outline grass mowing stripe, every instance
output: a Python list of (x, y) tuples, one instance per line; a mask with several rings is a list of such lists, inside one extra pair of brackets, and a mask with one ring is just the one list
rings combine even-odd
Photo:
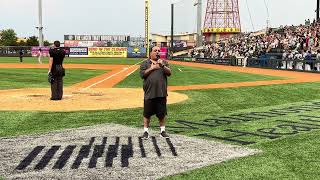
[[(318, 160), (319, 154), (318, 150), (320, 145), (318, 144), (319, 130), (270, 141), (261, 141), (251, 147), (262, 149), (263, 153), (255, 156), (243, 158), (199, 169), (176, 176), (167, 179), (270, 179), (317, 179), (319, 164)], [(303, 84), (298, 84), (293, 87), (289, 85), (278, 85), (261, 87), (251, 88), (235, 88), (238, 92), (231, 93), (222, 91), (218, 94), (216, 90), (194, 91), (188, 91), (188, 93), (192, 93), (191, 102), (185, 102), (186, 106), (179, 104), (169, 106), (169, 114), (168, 125), (175, 125), (173, 122), (182, 116), (195, 119), (188, 119), (196, 122), (205, 117), (205, 114), (197, 113), (204, 105), (198, 102), (206, 102), (210, 108), (206, 109), (208, 118), (213, 114), (222, 114), (249, 108), (253, 110), (260, 106), (260, 109), (270, 108), (276, 105), (284, 106), (282, 104), (309, 100), (320, 99), (319, 94), (320, 89), (318, 87), (320, 83), (307, 83)], [(134, 110), (110, 111), (96, 111), (65, 113), (27, 112), (0, 112), (0, 126), (1, 136), (24, 134), (47, 132), (57, 129), (71, 128), (108, 122), (123, 124), (131, 126), (141, 127), (142, 121), (141, 117), (142, 109), (132, 109)], [(259, 96), (266, 96), (254, 101), (247, 107), (243, 107), (242, 103), (249, 95), (245, 93), (252, 93), (252, 101)], [(215, 104), (205, 101), (209, 95), (214, 99), (222, 95), (228, 102), (219, 102), (219, 98)], [(220, 109), (215, 109), (215, 105), (228, 104), (231, 100), (236, 102), (228, 106), (222, 105)], [(263, 100), (271, 98), (276, 98), (262, 104)], [(248, 124), (243, 123), (237, 126), (247, 127)], [(242, 96), (241, 101), (237, 101), (236, 96)], [(277, 92), (276, 97), (272, 97), (273, 95), (272, 90)], [(302, 96), (291, 97), (291, 93)], [(152, 121), (152, 125), (157, 125), (157, 121)], [(290, 94), (285, 91), (291, 89)], [(198, 95), (205, 92), (205, 96)], [(311, 94), (308, 97), (303, 93)], [(260, 92), (266, 94), (259, 94), (254, 92)], [(54, 118), (59, 116), (59, 121)], [(191, 107), (187, 103), (193, 103)], [(181, 112), (176, 111), (181, 108)], [(305, 89), (304, 93), (300, 91)], [(253, 123), (252, 126), (258, 126)], [(121, 119), (115, 118), (120, 116)]]
[[(210, 69), (202, 68), (189, 67), (178, 65), (171, 65), (172, 71), (174, 75), (168, 78), (168, 84), (171, 86), (186, 85), (209, 84), (227, 83), (240, 82), (256, 81), (265, 80), (273, 80), (284, 79), (286, 78), (261, 75), (245, 73), (231, 72), (227, 71)], [(143, 81), (140, 77), (139, 70), (129, 76), (115, 87), (142, 87), (142, 81)]]
[[(185, 102), (168, 106), (168, 125), (172, 126), (177, 125), (174, 121), (180, 119), (198, 122), (204, 119), (214, 116), (226, 114), (247, 109), (253, 110), (256, 108), (273, 107), (272, 106), (291, 103), (310, 100), (320, 99), (320, 91), (319, 87), (320, 83), (303, 83), (305, 84), (287, 85), (280, 85), (223, 89), (182, 91), (190, 97)], [(25, 134), (30, 134), (68, 128), (72, 128), (103, 123), (116, 123), (130, 126), (141, 127), (142, 108), (119, 110), (112, 110), (76, 112), (53, 113), (49, 112), (10, 112), (0, 111), (0, 136), (4, 137)], [(152, 126), (157, 126), (157, 121), (152, 121)], [(59, 115), (59, 120), (53, 122), (52, 120)]]
[(320, 154), (318, 150), (320, 146), (318, 142), (318, 138), (320, 134), (320, 130), (315, 132), (306, 133), (270, 142), (255, 146), (255, 148), (263, 149), (263, 153), (258, 155), (247, 157), (225, 162), (215, 165), (191, 171), (175, 176), (164, 178), (162, 179), (171, 180), (208, 179), (226, 179), (230, 180), (247, 179), (319, 179), (320, 175), (319, 169), (320, 165), (318, 158)]
[(84, 88), (84, 89), (88, 89), (107, 80), (113, 77), (118, 75), (119, 74), (128, 70), (133, 69), (131, 68), (141, 63), (143, 61), (140, 61), (136, 63), (137, 64), (132, 65), (127, 68), (123, 69), (120, 71), (111, 75), (112, 76), (107, 77), (104, 79), (94, 83), (95, 84), (91, 84), (90, 86)]
[[(47, 69), (8, 69), (0, 68), (0, 89), (4, 90), (5, 89), (31, 88), (34, 88), (49, 87), (49, 85), (47, 79)], [(66, 75), (64, 78), (64, 86), (66, 87), (83, 81), (105, 73), (109, 71), (104, 70), (100, 70), (78, 69), (66, 69)]]

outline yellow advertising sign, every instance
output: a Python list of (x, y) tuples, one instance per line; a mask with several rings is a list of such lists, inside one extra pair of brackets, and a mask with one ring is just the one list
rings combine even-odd
[(206, 28), (201, 31), (204, 33), (240, 33), (241, 31), (241, 29), (239, 28)]
[(88, 50), (88, 56), (91, 57), (123, 57), (123, 58), (127, 57), (127, 48), (121, 47), (89, 47)]

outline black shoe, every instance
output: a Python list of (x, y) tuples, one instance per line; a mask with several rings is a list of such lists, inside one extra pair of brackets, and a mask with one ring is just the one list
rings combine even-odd
[(160, 137), (162, 137), (168, 139), (169, 137), (169, 135), (164, 131), (160, 133)]
[(146, 130), (143, 134), (142, 139), (148, 139), (149, 138), (149, 134)]
[(54, 101), (58, 101), (62, 99), (50, 98), (50, 100)]

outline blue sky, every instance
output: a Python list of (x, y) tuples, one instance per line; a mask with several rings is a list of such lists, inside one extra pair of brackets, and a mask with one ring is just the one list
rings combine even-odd
[[(56, 40), (63, 40), (63, 34), (120, 35), (143, 36), (144, 32), (144, 0), (47, 0), (43, 0), (43, 21), (45, 38), (51, 41)], [(175, 32), (192, 32), (196, 30), (196, 9), (193, 5), (196, 0), (151, 0), (151, 33), (170, 33), (170, 3), (177, 2), (175, 10)], [(38, 22), (37, 13), (37, 6), (38, 0), (0, 0), (0, 29), (13, 28), (17, 33), (19, 37), (26, 37), (38, 34), (36, 28)], [(316, 0), (266, 0), (268, 7), (272, 26), (277, 27), (281, 25), (302, 24), (306, 18), (314, 19), (315, 15)], [(241, 21), (243, 31), (251, 31), (253, 30), (248, 11), (248, 6), (251, 14), (255, 31), (266, 27), (267, 13), (264, 0), (239, 0)], [(203, 19), (207, 1), (203, 0)]]

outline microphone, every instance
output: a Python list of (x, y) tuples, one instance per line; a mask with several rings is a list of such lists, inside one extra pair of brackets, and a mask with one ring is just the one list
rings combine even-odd
[(157, 54), (156, 56), (157, 60), (160, 59), (160, 54)]

